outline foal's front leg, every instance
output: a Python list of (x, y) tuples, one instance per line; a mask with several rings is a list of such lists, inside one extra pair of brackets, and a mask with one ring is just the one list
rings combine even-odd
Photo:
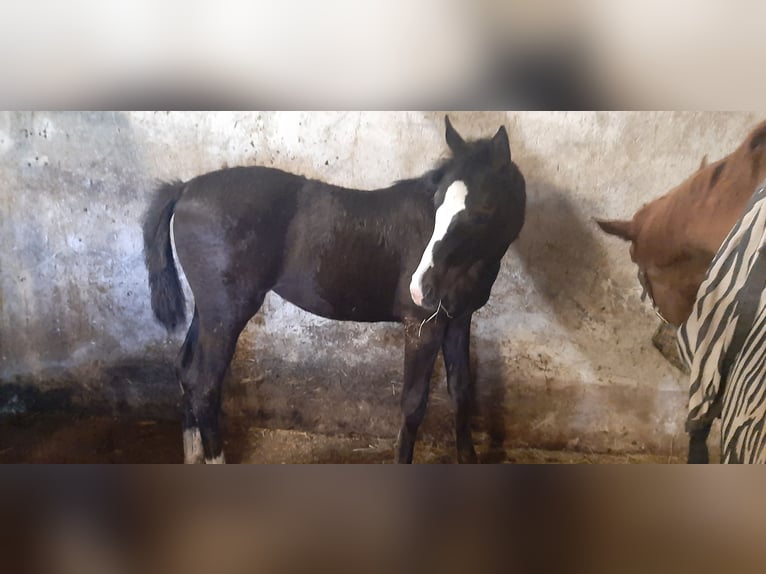
[(397, 441), (395, 460), (399, 463), (412, 463), (414, 448), (417, 432), (426, 411), (430, 381), (435, 361), (444, 337), (445, 321), (439, 316), (425, 324), (412, 320), (405, 320), (405, 351), (404, 382), (401, 403), (403, 422)]
[(471, 390), (470, 355), (470, 331), (472, 315), (469, 314), (448, 322), (442, 348), (447, 377), (448, 390), (455, 406), (455, 426), (458, 463), (477, 463), (477, 457), (472, 439), (470, 426)]

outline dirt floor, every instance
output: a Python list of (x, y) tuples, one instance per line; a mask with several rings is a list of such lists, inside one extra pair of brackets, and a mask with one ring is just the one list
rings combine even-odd
[[(183, 459), (180, 424), (175, 422), (105, 417), (73, 417), (69, 415), (48, 415), (32, 414), (0, 418), (0, 463), (180, 463)], [(229, 463), (388, 463), (392, 461), (393, 438), (327, 435), (296, 431), (263, 429), (248, 425), (246, 421), (229, 421), (224, 425), (225, 451)], [(563, 464), (679, 463), (684, 462), (678, 455), (619, 454), (510, 448), (487, 450), (481, 436), (475, 436), (480, 459), (483, 463), (558, 463)], [(426, 435), (417, 442), (415, 463), (453, 463), (455, 459), (452, 444), (434, 443)]]

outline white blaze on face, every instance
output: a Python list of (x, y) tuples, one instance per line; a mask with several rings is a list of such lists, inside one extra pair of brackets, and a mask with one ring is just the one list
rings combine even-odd
[(444, 238), (450, 225), (456, 216), (465, 209), (465, 203), (468, 192), (467, 187), (463, 181), (455, 181), (447, 189), (444, 200), (437, 210), (435, 216), (434, 232), (423, 254), (419, 265), (411, 278), (410, 289), (411, 297), (416, 305), (422, 306), (423, 298), (422, 280), (425, 274), (433, 265), (433, 250), (436, 243)]

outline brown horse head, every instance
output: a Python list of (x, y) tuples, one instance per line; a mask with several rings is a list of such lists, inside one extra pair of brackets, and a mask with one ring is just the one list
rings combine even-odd
[(755, 128), (738, 148), (724, 159), (708, 164), (706, 156), (697, 171), (685, 181), (665, 195), (645, 205), (629, 220), (596, 220), (602, 230), (630, 242), (630, 257), (638, 268), (639, 279), (661, 317), (677, 326), (684, 322), (690, 314), (700, 285), (710, 263), (726, 236), (743, 212), (748, 200), (766, 175), (766, 121)]

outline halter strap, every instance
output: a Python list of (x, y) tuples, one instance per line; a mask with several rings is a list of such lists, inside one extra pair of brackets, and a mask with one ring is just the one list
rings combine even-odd
[(648, 295), (654, 311), (658, 318), (665, 324), (671, 324), (662, 314), (654, 299), (650, 284), (646, 276), (645, 270), (639, 268), (638, 273), (638, 280), (642, 287), (641, 302), (645, 301)]

